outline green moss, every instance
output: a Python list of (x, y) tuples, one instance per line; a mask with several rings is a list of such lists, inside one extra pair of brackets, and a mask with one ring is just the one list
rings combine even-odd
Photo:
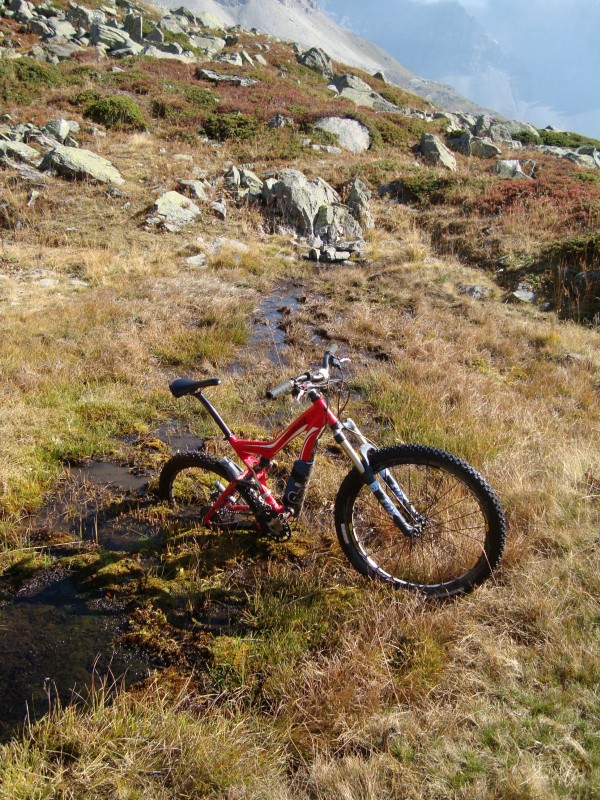
[(101, 93), (94, 89), (86, 89), (79, 92), (68, 101), (75, 106), (84, 108), (101, 99)]
[(209, 138), (218, 141), (224, 141), (229, 139), (238, 140), (248, 140), (253, 138), (256, 134), (258, 126), (257, 121), (247, 115), (232, 113), (218, 114), (214, 113), (207, 116), (204, 121), (202, 126), (204, 131)]
[(146, 123), (138, 104), (131, 98), (121, 95), (117, 95), (93, 102), (86, 110), (84, 115), (96, 122), (110, 128), (116, 128), (128, 130), (146, 130)]
[(0, 60), (0, 98), (5, 102), (12, 102), (20, 104), (28, 104), (45, 93), (48, 89), (64, 85), (66, 79), (56, 66), (48, 64), (43, 64), (32, 58), (24, 57), (18, 59)]
[(539, 129), (537, 137), (533, 132), (526, 130), (520, 131), (512, 137), (523, 144), (539, 144), (569, 148), (577, 148), (581, 146), (590, 145), (600, 149), (600, 140), (578, 134), (577, 133)]

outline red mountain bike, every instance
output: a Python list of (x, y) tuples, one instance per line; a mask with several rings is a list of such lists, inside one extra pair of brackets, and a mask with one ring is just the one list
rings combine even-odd
[[(210, 414), (243, 465), (199, 451), (178, 453), (166, 462), (159, 477), (159, 497), (175, 505), (183, 515), (209, 529), (253, 531), (279, 541), (290, 537), (290, 523), (300, 515), (314, 464), (317, 442), (326, 428), (331, 430), (334, 440), (354, 465), (339, 487), (335, 504), (335, 525), (340, 545), (353, 566), (363, 575), (439, 598), (467, 592), (488, 578), (499, 563), (505, 544), (505, 518), (496, 494), (480, 474), (466, 462), (442, 450), (422, 445), (402, 445), (379, 449), (365, 436), (351, 419), (340, 420), (332, 410), (326, 396), (343, 382), (342, 364), (349, 359), (337, 359), (335, 346), (326, 351), (321, 368), (293, 377), (266, 393), (270, 400), (288, 393), (309, 399), (311, 405), (272, 441), (250, 441), (235, 436), (202, 391), (221, 382), (217, 377), (196, 381), (184, 377), (169, 384), (173, 396), (194, 395)], [(276, 454), (300, 434), (305, 436), (299, 459), (295, 461), (282, 498), (276, 498), (266, 482)], [(339, 370), (337, 379), (330, 376), (332, 368)]]

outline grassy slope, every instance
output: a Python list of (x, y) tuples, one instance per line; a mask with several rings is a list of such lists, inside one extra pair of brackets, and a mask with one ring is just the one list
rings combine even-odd
[[(249, 316), (258, 299), (291, 273), (304, 281), (307, 300), (289, 330), (291, 371), (317, 359), (319, 348), (307, 343), (313, 321), (354, 359), (351, 413), (381, 442), (419, 441), (450, 449), (480, 467), (501, 495), (510, 523), (508, 551), (500, 575), (470, 598), (441, 607), (366, 585), (347, 567), (333, 538), (329, 509), (345, 465), (324, 452), (305, 523), (289, 546), (173, 536), (145, 578), (150, 590), (132, 619), (131, 638), (149, 645), (174, 667), (111, 703), (100, 690), (85, 709), (57, 712), (0, 750), (0, 798), (268, 797), (273, 798), (598, 798), (598, 488), (600, 484), (597, 330), (503, 303), (501, 288), (483, 305), (458, 294), (461, 283), (492, 284), (490, 276), (462, 265), (448, 246), (477, 260), (491, 218), (499, 243), (493, 257), (527, 255), (532, 264), (544, 244), (592, 226), (598, 186), (572, 166), (541, 161), (566, 191), (561, 214), (542, 197), (509, 202), (482, 162), (461, 160), (458, 179), (415, 167), (410, 148), (419, 137), (418, 123), (360, 113), (387, 134), (375, 150), (353, 159), (308, 153), (299, 146), (302, 131), (284, 131), (216, 148), (198, 143), (193, 131), (208, 111), (190, 98), (191, 68), (157, 62), (130, 62), (127, 73), (108, 74), (104, 65), (73, 75), (69, 64), (35, 103), (36, 82), (15, 98), (11, 75), (4, 85), (7, 110), (19, 121), (81, 116), (70, 100), (84, 88), (135, 95), (148, 122), (149, 133), (110, 132), (104, 140), (81, 135), (81, 144), (110, 158), (126, 177), (126, 199), (108, 199), (101, 188), (52, 180), (30, 206), (27, 187), (6, 170), (0, 176), (5, 199), (0, 296), (4, 335), (0, 343), (1, 520), (6, 568), (27, 564), (33, 556), (21, 518), (57, 487), (66, 461), (100, 455), (158, 467), (167, 454), (151, 451), (153, 429), (177, 412), (205, 431), (188, 403), (174, 404), (164, 387), (174, 374), (219, 372), (226, 377), (217, 397), (236, 429), (264, 433), (263, 389), (286, 375), (243, 348)], [(259, 210), (233, 207), (225, 224), (205, 212), (199, 223), (180, 234), (145, 232), (140, 224), (153, 197), (190, 174), (190, 165), (173, 157), (183, 151), (210, 177), (222, 174), (226, 160), (253, 162), (257, 172), (288, 163), (337, 184), (357, 173), (376, 184), (405, 177), (423, 213), (384, 199), (373, 200), (377, 226), (369, 241), (369, 266), (316, 270), (298, 259), (288, 239), (266, 234)], [(274, 45), (253, 104), (237, 90), (219, 91), (222, 112), (238, 108), (262, 120), (279, 109), (306, 123), (332, 105), (321, 80), (295, 65), (289, 48)], [(187, 608), (189, 618), (220, 601), (237, 610), (232, 632), (218, 638), (176, 625), (158, 609)], [(186, 267), (184, 256), (197, 252), (196, 237), (220, 234), (248, 242), (249, 254), (212, 256), (207, 272)], [(176, 98), (177, 118), (151, 116), (158, 95)], [(141, 584), (137, 579), (110, 588), (131, 599)], [(250, 377), (226, 376), (227, 365), (240, 358)], [(591, 193), (571, 203), (570, 185), (581, 186)], [(90, 555), (70, 566), (95, 569)], [(289, 80), (274, 79), (281, 63), (289, 70)], [(441, 202), (430, 198), (442, 182)]]

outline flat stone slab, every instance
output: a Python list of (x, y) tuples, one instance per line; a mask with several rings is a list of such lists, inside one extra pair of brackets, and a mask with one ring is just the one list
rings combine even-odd
[(111, 162), (97, 154), (90, 151), (78, 148), (62, 146), (58, 146), (45, 155), (40, 167), (40, 171), (49, 171), (64, 177), (74, 179), (86, 179), (102, 183), (113, 183), (117, 185), (122, 185), (124, 180), (120, 173)]

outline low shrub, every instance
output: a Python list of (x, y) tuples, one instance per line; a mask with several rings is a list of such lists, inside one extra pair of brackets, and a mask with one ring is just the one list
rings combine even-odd
[(27, 104), (43, 94), (50, 88), (61, 86), (65, 84), (65, 78), (61, 72), (56, 66), (42, 63), (29, 57), (23, 57), (18, 59), (10, 59), (0, 60), (0, 99), (5, 102), (13, 102), (19, 104)]
[(131, 98), (119, 95), (96, 100), (85, 110), (84, 115), (92, 120), (109, 128), (115, 128), (127, 130), (145, 130), (147, 126), (138, 104)]
[(100, 92), (94, 89), (86, 89), (79, 92), (68, 101), (73, 105), (79, 107), (84, 108), (101, 99), (102, 96)]
[(255, 119), (243, 114), (229, 113), (220, 114), (212, 113), (207, 116), (203, 121), (202, 128), (208, 137), (217, 141), (224, 141), (229, 139), (238, 140), (248, 140), (254, 138), (258, 125)]

